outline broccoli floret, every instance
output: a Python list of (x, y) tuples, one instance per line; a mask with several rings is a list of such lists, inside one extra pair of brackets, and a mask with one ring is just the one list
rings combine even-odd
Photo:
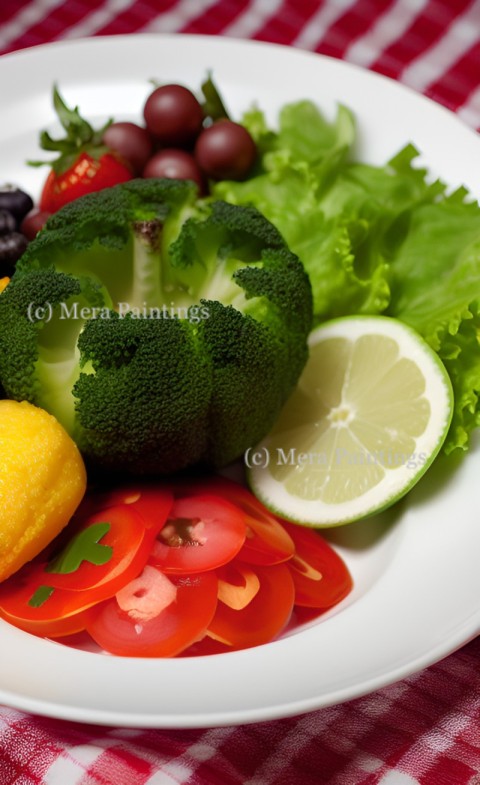
[[(82, 307), (91, 308), (96, 301), (96, 294), (93, 286), (85, 296), (80, 279), (47, 267), (43, 270), (33, 269), (29, 274), (22, 277), (14, 275), (8, 286), (0, 296), (0, 360), (1, 372), (7, 397), (19, 400), (28, 400), (54, 413), (72, 433), (74, 425), (74, 405), (71, 389), (79, 373), (78, 362), (79, 355), (76, 344), (81, 324), (75, 320), (63, 319), (59, 308), (61, 304), (67, 310), (74, 301)], [(59, 330), (58, 319), (62, 319)]]
[(192, 464), (202, 459), (208, 435), (207, 414), (212, 393), (212, 363), (187, 321), (173, 318), (154, 319), (115, 316), (107, 320), (95, 319), (88, 322), (79, 339), (82, 367), (89, 367), (89, 373), (81, 373), (72, 393), (78, 401), (78, 411), (82, 426), (81, 448), (88, 455), (100, 455), (103, 467), (142, 473), (168, 473), (174, 467), (183, 467), (187, 455)]
[(182, 180), (134, 180), (81, 198), (52, 216), (19, 262), (11, 283), (0, 297), (0, 379), (9, 397), (31, 401), (53, 413), (71, 434), (92, 466), (130, 473), (167, 474), (198, 463), (220, 468), (236, 458), (268, 432), (296, 383), (307, 358), (307, 338), (313, 318), (310, 283), (298, 258), (289, 251), (279, 232), (255, 209), (197, 197), (195, 186)]

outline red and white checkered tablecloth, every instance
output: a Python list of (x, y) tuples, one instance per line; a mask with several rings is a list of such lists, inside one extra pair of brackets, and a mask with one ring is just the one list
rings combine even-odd
[(52, 41), (90, 36), (156, 32), (219, 35), (268, 41), (310, 50), (349, 61), (396, 79), (457, 112), (464, 121), (476, 128), (480, 127), (480, 4), (474, 0), (316, 0), (146, 0), (33, 0), (0, 0), (0, 54)]
[(91, 726), (32, 716), (7, 708), (0, 710), (0, 784), (5, 785), (478, 785), (480, 778), (480, 638), (449, 658), (412, 677), (361, 699), (294, 718), (243, 726), (194, 730), (148, 730)]
[[(364, 698), (294, 718), (236, 727), (173, 731), (99, 727), (34, 716), (0, 706), (0, 785), (480, 785), (480, 637), (459, 651), (422, 672)], [(270, 41), (327, 54), (390, 76), (448, 107), (473, 128), (480, 129), (480, 0), (249, 0), (32, 0), (0, 0), (0, 54), (57, 40), (90, 36), (148, 32), (206, 34)]]

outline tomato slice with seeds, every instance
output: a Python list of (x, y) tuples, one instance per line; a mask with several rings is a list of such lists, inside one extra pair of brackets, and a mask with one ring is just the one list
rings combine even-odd
[(151, 562), (164, 572), (170, 574), (188, 574), (211, 570), (228, 562), (239, 552), (245, 540), (246, 532), (245, 516), (239, 508), (222, 498), (210, 493), (194, 494), (175, 499), (166, 523), (157, 536), (152, 548)]
[(352, 590), (353, 582), (349, 571), (343, 560), (339, 555), (316, 530), (310, 529), (287, 522), (282, 522), (295, 544), (295, 554), (288, 563), (295, 587), (295, 605), (325, 610), (337, 604)]
[(96, 606), (87, 625), (87, 630), (95, 642), (107, 652), (121, 656), (154, 657), (173, 657), (203, 636), (215, 612), (217, 601), (217, 578), (213, 571), (189, 576), (170, 575), (166, 576), (149, 562), (141, 575), (114, 598)]
[[(232, 608), (220, 599), (214, 616), (208, 627), (207, 636), (222, 644), (221, 651), (225, 645), (230, 650), (246, 648), (263, 644), (272, 640), (282, 631), (289, 621), (295, 601), (295, 589), (291, 573), (286, 564), (267, 566), (255, 566), (254, 570), (259, 580), (259, 588), (249, 603), (240, 610)], [(220, 579), (227, 582), (238, 583), (237, 564), (234, 562), (216, 572)]]
[[(203, 480), (197, 480), (187, 486), (191, 490), (196, 488), (200, 491), (217, 495), (234, 504), (243, 511), (247, 528), (245, 541), (239, 554), (240, 558), (252, 564), (265, 565), (271, 565), (285, 562), (294, 555), (294, 544), (288, 533), (274, 515), (269, 512), (248, 489), (236, 482), (219, 475)], [(174, 489), (176, 496), (183, 493), (181, 484), (175, 484)]]

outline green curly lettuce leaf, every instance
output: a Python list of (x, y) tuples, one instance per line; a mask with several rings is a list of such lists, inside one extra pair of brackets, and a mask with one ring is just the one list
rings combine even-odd
[(343, 315), (384, 313), (404, 321), (416, 329), (438, 353), (450, 374), (455, 394), (455, 412), (444, 450), (468, 449), (470, 433), (480, 422), (480, 208), (462, 188), (449, 195), (446, 184), (433, 178), (417, 164), (418, 150), (410, 143), (382, 167), (354, 161), (355, 121), (349, 110), (340, 105), (333, 123), (326, 120), (312, 102), (303, 101), (285, 106), (279, 115), (278, 129), (273, 132), (260, 109), (253, 109), (242, 118), (257, 142), (260, 157), (252, 177), (243, 182), (221, 182), (214, 187), (214, 195), (234, 203), (255, 205), (275, 224), (291, 248), (301, 259), (312, 283), (315, 323)]
[(465, 191), (460, 190), (438, 203), (419, 207), (412, 216), (408, 233), (391, 266), (391, 281), (392, 295), (388, 313), (408, 323), (420, 333), (440, 356), (451, 377), (455, 395), (455, 407), (453, 421), (445, 446), (446, 451), (450, 452), (456, 447), (467, 448), (470, 432), (480, 423), (480, 210), (476, 203), (464, 201)]

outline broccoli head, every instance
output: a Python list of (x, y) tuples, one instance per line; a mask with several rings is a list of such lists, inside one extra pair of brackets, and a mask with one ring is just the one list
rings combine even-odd
[(8, 287), (0, 296), (0, 379), (8, 397), (32, 402), (52, 412), (74, 438), (91, 466), (119, 472), (167, 474), (195, 464), (222, 467), (235, 459), (267, 433), (295, 385), (307, 359), (307, 338), (312, 322), (311, 286), (299, 259), (291, 253), (277, 230), (256, 209), (200, 198), (190, 182), (161, 179), (131, 181), (76, 200), (55, 213), (24, 254)]

